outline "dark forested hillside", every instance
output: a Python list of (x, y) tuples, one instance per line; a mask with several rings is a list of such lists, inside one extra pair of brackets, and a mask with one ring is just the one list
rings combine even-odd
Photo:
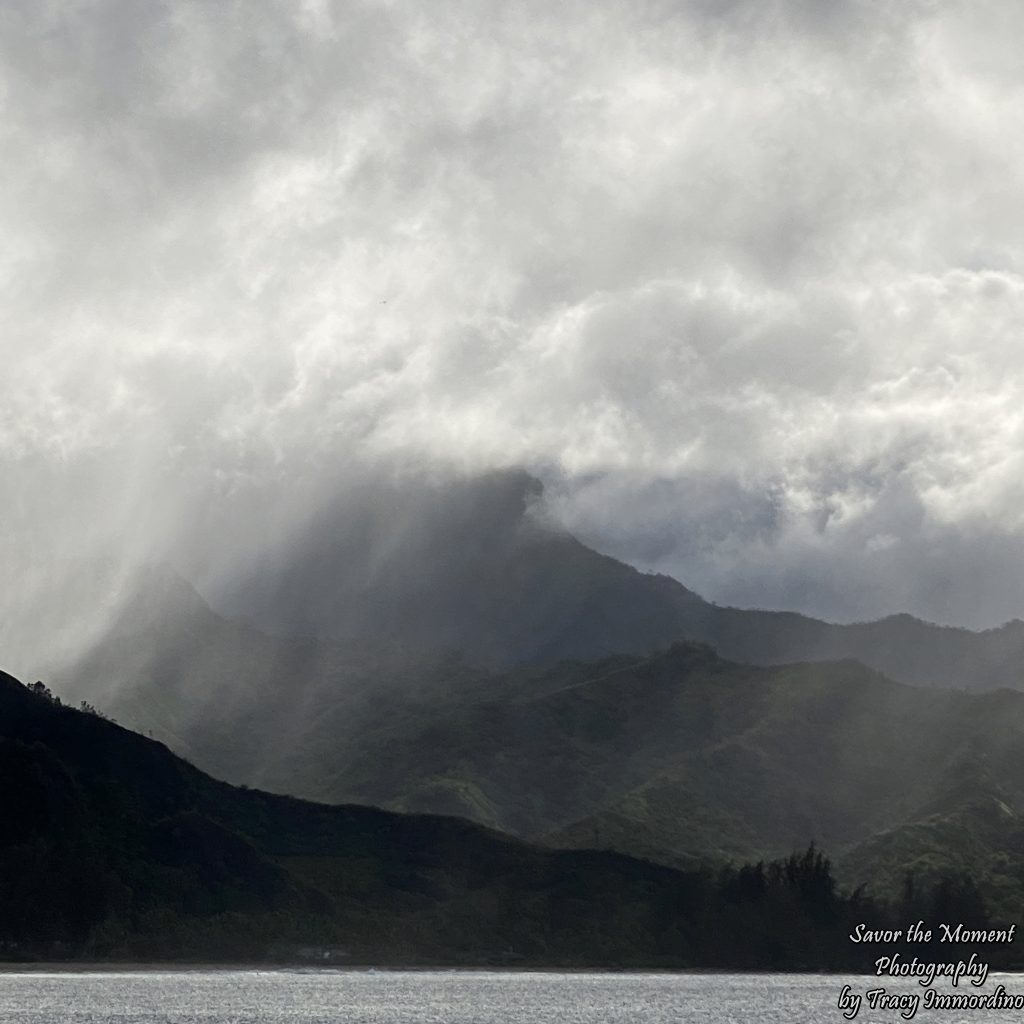
[[(234, 780), (325, 802), (358, 801), (401, 811), (452, 814), (554, 846), (610, 848), (679, 867), (778, 856), (814, 838), (835, 854), (843, 881), (895, 894), (909, 868), (931, 877), (965, 869), (984, 879), (1005, 906), (1024, 906), (1024, 860), (1012, 851), (1024, 847), (1024, 695), (1004, 690), (975, 695), (900, 685), (853, 661), (760, 668), (727, 661), (706, 647), (682, 644), (649, 658), (622, 655), (594, 663), (569, 662), (506, 673), (484, 673), (451, 656), (417, 657), (407, 650), (364, 647), (273, 641), (238, 625), (236, 641), (205, 649), (206, 665), (227, 668), (238, 651), (231, 689), (201, 688), (170, 652), (158, 673), (128, 691), (112, 707), (127, 724), (155, 723), (155, 733), (195, 757), (202, 767)], [(335, 652), (334, 661), (270, 661), (268, 651)], [(125, 664), (132, 664), (131, 636), (123, 636)]]
[(684, 873), (603, 851), (556, 851), (534, 847), (457, 819), (393, 814), (365, 807), (330, 807), (233, 787), (212, 780), (156, 744), (89, 713), (64, 708), (40, 685), (28, 688), (0, 673), (0, 955), (8, 959), (78, 957), (414, 962), (815, 967), (852, 963), (846, 933), (856, 920), (885, 920), (886, 910), (837, 892), (826, 860), (816, 850), (744, 872)]

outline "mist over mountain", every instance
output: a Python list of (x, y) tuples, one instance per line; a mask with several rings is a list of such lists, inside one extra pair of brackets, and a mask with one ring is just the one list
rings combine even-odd
[[(647, 575), (589, 549), (527, 512), (536, 487), (524, 476), (493, 481), (491, 514), (476, 520), (477, 501), (448, 523), (450, 544), (431, 548), (414, 535), (396, 557), (418, 556), (416, 573), (380, 572), (376, 604), (363, 606), (364, 635), (329, 635), (352, 611), (329, 585), (340, 565), (331, 549), (300, 567), (321, 585), (267, 587), (297, 614), (272, 633), (216, 614), (181, 577), (155, 568), (137, 581), (149, 597), (130, 601), (102, 639), (51, 679), (59, 694), (93, 701), (125, 724), (153, 735), (219, 778), (327, 802), (359, 801), (400, 810), (455, 814), (554, 845), (605, 846), (678, 866), (779, 856), (812, 836), (837, 853), (844, 879), (895, 892), (906, 869), (935, 879), (944, 871), (970, 871), (1024, 907), (999, 852), (1015, 848), (1024, 801), (1024, 779), (1016, 752), (1024, 732), (1024, 697), (997, 688), (1019, 685), (1021, 624), (981, 633), (934, 626), (906, 616), (845, 627), (790, 614), (719, 608), (666, 577)], [(444, 567), (453, 561), (467, 570), (448, 581)], [(919, 687), (886, 680), (878, 668)], [(462, 540), (472, 558), (460, 563)]]
[[(1019, 619), (983, 632), (933, 625), (903, 613), (872, 622), (836, 624), (793, 613), (717, 606), (668, 576), (643, 572), (587, 547), (546, 516), (541, 482), (522, 471), (512, 471), (459, 481), (421, 479), (370, 488), (344, 505), (344, 522), (332, 516), (311, 520), (289, 547), (287, 560), (276, 549), (255, 553), (229, 581), (195, 567), (216, 608), (270, 635), (346, 642), (372, 640), (425, 650), (458, 650), (471, 662), (494, 668), (629, 653), (645, 654), (680, 639), (708, 643), (724, 657), (757, 665), (854, 658), (901, 681), (924, 685), (976, 689), (1024, 686), (1024, 624)], [(156, 615), (160, 588), (141, 576), (126, 610), (128, 621), (146, 606)], [(171, 619), (190, 603), (173, 585), (166, 595)]]
[[(81, 612), (84, 619), (97, 607), (112, 609), (103, 627), (73, 658), (33, 661), (28, 668), (70, 699), (91, 701), (131, 727), (156, 736), (209, 772), (231, 781), (332, 801), (349, 795), (352, 758), (365, 758), (364, 778), (371, 783), (376, 739), (388, 735), (395, 721), (455, 713), (479, 699), (505, 700), (527, 674), (564, 661), (644, 656), (680, 640), (707, 644), (723, 658), (756, 666), (854, 659), (903, 683), (977, 691), (1022, 686), (1024, 626), (1018, 622), (980, 633), (928, 624), (904, 615), (854, 626), (830, 624), (794, 614), (717, 607), (668, 577), (645, 574), (592, 550), (545, 521), (537, 509), (538, 484), (524, 474), (504, 474), (464, 487), (458, 502), (445, 490), (422, 489), (418, 503), (368, 506), (361, 544), (326, 527), (308, 532), (294, 562), (255, 559), (223, 599), (241, 618), (218, 615), (178, 573), (156, 566), (127, 575), (96, 573), (81, 590), (94, 601)], [(102, 596), (110, 583), (122, 586), (119, 600)], [(74, 632), (82, 620), (71, 616), (66, 626)]]

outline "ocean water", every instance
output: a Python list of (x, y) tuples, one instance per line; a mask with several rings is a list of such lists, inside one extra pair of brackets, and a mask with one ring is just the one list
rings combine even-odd
[[(286, 970), (106, 970), (93, 972), (37, 969), (0, 971), (0, 1023), (5, 1024), (291, 1024), (645, 1024), (692, 1022), (712, 1024), (835, 1024), (844, 1020), (836, 1002), (844, 984), (861, 993), (880, 984), (879, 979), (813, 975), (671, 974), (449, 971)], [(921, 1010), (913, 1020), (951, 1024), (1006, 1024), (1024, 1019), (1022, 1011), (964, 1010)], [(903, 1020), (898, 1009), (870, 1011), (865, 1004), (854, 1019), (865, 1024)], [(1012, 993), (1024, 993), (1024, 976), (993, 976), (981, 992), (991, 992), (1000, 982)], [(886, 984), (889, 992), (923, 991), (912, 984)]]

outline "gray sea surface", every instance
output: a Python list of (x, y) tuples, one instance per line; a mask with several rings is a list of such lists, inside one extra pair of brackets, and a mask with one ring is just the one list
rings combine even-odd
[[(121, 970), (15, 969), (0, 970), (0, 1023), (5, 1024), (295, 1024), (621, 1024), (684, 1022), (715, 1024), (833, 1024), (845, 1020), (836, 1003), (844, 984), (857, 994), (884, 985), (889, 992), (923, 992), (915, 983), (865, 977), (764, 974), (574, 973), (512, 971), (276, 970)], [(913, 1020), (957, 1024), (1021, 1021), (1024, 1013), (1011, 1010), (921, 1010)], [(992, 975), (981, 993), (990, 993), (1001, 983), (1011, 993), (1024, 995), (1024, 975)], [(871, 1012), (865, 1003), (855, 1019), (863, 1024), (903, 1021), (899, 1009)], [(941, 992), (980, 991), (961, 984), (961, 989), (939, 988)]]

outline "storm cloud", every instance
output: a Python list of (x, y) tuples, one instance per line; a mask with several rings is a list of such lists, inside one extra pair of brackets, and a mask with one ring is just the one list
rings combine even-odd
[(280, 557), (317, 522), (345, 530), (347, 508), (408, 478), (456, 479), (521, 467), (545, 483), (541, 515), (635, 565), (673, 574), (711, 599), (851, 620), (899, 610), (978, 627), (1024, 613), (1022, 414), (1024, 403), (1024, 135), (1018, 129), (1024, 78), (1017, 52), (1024, 10), (1007, 0), (815, 0), (567, 3), (181, 2), (8, 0), (0, 13), (2, 368), (0, 464), (5, 485), (0, 558), (27, 595), (37, 562), (97, 552), (172, 560), (210, 592), (253, 557)]

